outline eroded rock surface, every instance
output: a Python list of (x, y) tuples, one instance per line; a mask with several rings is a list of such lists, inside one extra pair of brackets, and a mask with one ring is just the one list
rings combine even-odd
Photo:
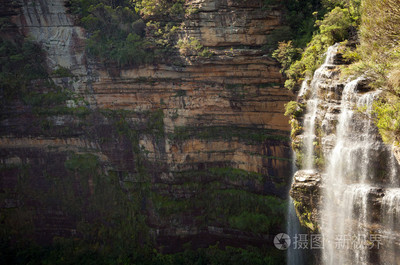
[[(4, 202), (5, 208), (16, 207), (22, 203), (18, 198), (19, 176), (23, 173), (28, 176), (26, 184), (45, 197), (38, 196), (24, 205), (30, 209), (40, 207), (40, 215), (32, 215), (37, 225), (34, 236), (49, 241), (55, 236), (75, 236), (79, 213), (71, 213), (61, 205), (47, 206), (50, 199), (43, 190), (55, 190), (62, 182), (52, 181), (59, 179), (67, 181), (73, 171), (76, 191), (70, 191), (67, 197), (79, 191), (84, 198), (96, 197), (97, 175), (107, 176), (120, 185), (130, 196), (138, 209), (145, 214), (151, 234), (166, 251), (178, 251), (178, 246), (194, 238), (194, 246), (205, 246), (218, 240), (224, 242), (265, 244), (266, 231), (248, 233), (232, 226), (232, 218), (265, 203), (265, 196), (283, 197), (290, 179), (290, 146), (288, 136), (289, 126), (284, 114), (284, 104), (293, 98), (292, 94), (283, 88), (279, 65), (260, 48), (267, 42), (269, 33), (280, 25), (282, 13), (278, 10), (261, 10), (261, 1), (191, 0), (198, 8), (198, 12), (185, 18), (182, 36), (197, 38), (215, 54), (209, 58), (176, 55), (179, 65), (167, 64), (148, 65), (124, 69), (107, 68), (87, 59), (84, 53), (84, 31), (74, 24), (74, 19), (67, 14), (63, 1), (43, 0), (39, 1), (21, 0), (11, 15), (20, 32), (38, 41), (47, 53), (48, 64), (53, 70), (61, 66), (70, 69), (76, 77), (54, 78), (55, 83), (76, 92), (90, 104), (90, 111), (73, 110), (82, 100), (68, 101), (65, 108), (34, 109), (19, 102), (13, 102), (3, 108), (4, 117), (1, 121), (1, 133), (2, 189), (14, 191)], [(89, 159), (94, 173), (79, 171), (80, 160)], [(137, 187), (145, 187), (140, 193)], [(96, 221), (93, 215), (88, 220)]]
[(318, 225), (320, 221), (320, 215), (321, 199), (322, 190), (321, 176), (319, 172), (315, 170), (300, 170), (295, 173), (294, 178), (290, 192), (290, 196), (294, 199), (295, 208), (301, 224), (306, 227), (315, 232), (319, 230)]
[[(344, 78), (340, 67), (343, 63), (337, 44), (328, 49), (326, 62), (314, 73), (313, 79), (309, 83), (305, 83), (297, 101), (307, 104), (304, 115), (291, 123), (297, 127), (292, 135), (294, 147), (297, 151), (299, 167), (309, 169), (296, 172), (290, 194), (294, 200), (297, 213), (301, 223), (312, 231), (319, 230), (327, 244), (324, 246), (323, 257), (328, 264), (333, 261), (343, 264), (380, 264), (393, 263), (399, 249), (398, 240), (399, 225), (394, 221), (398, 216), (400, 196), (399, 179), (400, 167), (395, 158), (396, 150), (384, 143), (373, 121), (373, 103), (380, 98), (381, 90), (372, 90), (364, 76)], [(387, 245), (386, 249), (360, 248), (337, 249), (334, 242), (338, 235), (361, 235), (378, 234), (382, 243)]]

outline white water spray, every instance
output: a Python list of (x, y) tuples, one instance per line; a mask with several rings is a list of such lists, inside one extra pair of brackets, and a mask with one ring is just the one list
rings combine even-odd
[(306, 91), (310, 90), (311, 95), (307, 102), (307, 109), (306, 114), (304, 118), (304, 156), (302, 164), (303, 169), (314, 169), (314, 144), (316, 137), (315, 132), (315, 128), (316, 122), (319, 103), (319, 95), (320, 89), (324, 88), (324, 82), (326, 79), (331, 77), (332, 73), (330, 69), (333, 65), (334, 57), (338, 48), (338, 44), (333, 46), (329, 47), (324, 64), (318, 69), (315, 72), (312, 80), (310, 86), (308, 86), (309, 79), (307, 79), (303, 82), (301, 90), (299, 95), (303, 95)]
[[(321, 215), (321, 232), (325, 242), (322, 258), (323, 265), (351, 264), (357, 265), (384, 264), (400, 264), (396, 259), (394, 244), (389, 241), (394, 232), (400, 242), (400, 204), (399, 167), (390, 149), (382, 143), (373, 121), (372, 111), (374, 103), (381, 91), (361, 92), (357, 90), (363, 81), (363, 76), (348, 82), (343, 86), (337, 85), (332, 91), (332, 77), (337, 69), (334, 63), (338, 45), (329, 48), (326, 61), (315, 73), (311, 82), (303, 84), (299, 97), (308, 94), (306, 113), (304, 119), (303, 147), (304, 155), (302, 163), (302, 169), (315, 169), (315, 145), (319, 144), (323, 150), (326, 165), (321, 169), (323, 184)], [(387, 247), (383, 250), (370, 251), (369, 247), (371, 243), (367, 236), (374, 230), (383, 233)], [(337, 242), (340, 237), (350, 237), (349, 245), (342, 246)], [(373, 222), (378, 223), (381, 228), (377, 229)], [(335, 98), (334, 93), (339, 94), (339, 99)]]

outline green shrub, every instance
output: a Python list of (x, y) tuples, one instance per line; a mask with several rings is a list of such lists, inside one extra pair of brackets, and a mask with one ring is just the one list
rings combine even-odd
[(278, 61), (281, 65), (281, 70), (279, 70), (283, 73), (288, 70), (291, 65), (300, 57), (301, 53), (302, 50), (294, 47), (292, 41), (287, 41), (289, 42), (279, 42), (278, 48), (273, 52), (272, 57), (278, 60)]
[(79, 172), (86, 175), (92, 174), (96, 174), (96, 170), (99, 166), (99, 162), (98, 159), (95, 155), (91, 154), (73, 154), (65, 163), (65, 168), (73, 172)]
[(360, 59), (361, 61), (361, 56), (358, 50), (350, 45), (347, 44), (350, 43), (346, 40), (343, 42), (342, 42), (340, 46), (338, 51), (341, 53), (343, 58), (346, 63), (354, 63), (359, 61)]
[(361, 45), (361, 50), (365, 56), (364, 58), (372, 57), (377, 63), (386, 61), (392, 59), (393, 56), (399, 58), (398, 49), (400, 42), (399, 35), (400, 37), (400, 2), (396, 0), (375, 1), (373, 0), (364, 0), (362, 3), (362, 21), (360, 29)]
[(380, 88), (387, 92), (383, 94), (382, 100), (375, 102), (373, 112), (375, 116), (375, 121), (383, 140), (389, 144), (398, 143), (400, 139), (400, 76), (399, 72), (400, 60), (400, 2), (395, 0), (380, 1), (364, 0), (361, 7), (362, 12), (360, 30), (360, 44), (355, 51), (358, 60), (346, 69), (347, 75), (361, 75), (370, 81), (369, 86), (373, 88)]
[(395, 65), (388, 75), (388, 87), (390, 91), (398, 96), (400, 96), (400, 71), (397, 65)]
[(348, 32), (350, 28), (356, 26), (359, 20), (359, 17), (351, 12), (349, 8), (342, 8), (337, 6), (324, 16), (324, 19), (316, 21), (316, 26), (318, 26), (318, 31), (307, 46), (302, 55), (300, 60), (297, 60), (288, 67), (289, 62), (292, 62), (294, 52), (293, 49), (289, 43), (283, 43), (280, 48), (276, 51), (274, 53), (279, 60), (284, 63), (284, 68), (283, 72), (288, 78), (284, 86), (291, 90), (299, 87), (305, 76), (311, 76), (318, 66), (322, 64), (324, 59), (322, 55), (326, 52), (327, 48), (337, 42), (344, 41), (348, 36)]
[(198, 39), (193, 38), (195, 37), (191, 37), (186, 39), (181, 39), (177, 42), (177, 46), (182, 54), (188, 54), (191, 52), (198, 52), (202, 47)]
[(136, 2), (136, 8), (140, 13), (146, 17), (153, 16), (171, 15), (176, 16), (182, 15), (185, 13), (184, 6), (185, 1), (183, 0), (174, 0), (170, 1), (166, 0), (141, 0)]
[(12, 98), (20, 96), (24, 93), (28, 92), (28, 87), (32, 80), (47, 78), (48, 74), (47, 73), (44, 53), (38, 45), (28, 40), (24, 40), (21, 42), (13, 42), (0, 38), (0, 86), (6, 99)]
[(375, 121), (376, 124), (382, 137), (383, 141), (389, 144), (393, 144), (394, 142), (399, 143), (400, 141), (400, 100), (398, 97), (392, 96), (390, 101), (383, 101), (381, 100), (374, 103), (373, 108), (373, 112), (376, 118)]
[(144, 23), (140, 18), (136, 12), (127, 6), (119, 6), (116, 8), (102, 4), (90, 5), (87, 10), (89, 14), (81, 18), (81, 22), (86, 29), (91, 33), (87, 41), (86, 46), (89, 54), (99, 59), (106, 64), (115, 63), (120, 67), (129, 65), (133, 66), (154, 61), (153, 52), (149, 49), (150, 43), (143, 38), (144, 30)]
[(396, 79), (398, 66), (400, 65), (400, 16), (398, 11), (400, 10), (400, 3), (393, 0), (379, 1), (366, 0), (362, 2), (362, 12), (360, 30), (360, 44), (356, 50), (358, 58), (362, 59), (348, 68), (348, 73), (357, 75), (362, 74), (372, 81), (370, 87), (377, 88), (383, 88), (393, 93), (400, 94)]
[(301, 116), (304, 110), (304, 105), (301, 104), (295, 101), (291, 101), (286, 104), (285, 105), (285, 111), (284, 115), (287, 116), (294, 117), (292, 118), (297, 118)]
[(229, 220), (231, 226), (238, 229), (245, 231), (249, 231), (257, 233), (268, 233), (273, 221), (273, 220), (270, 219), (272, 218), (260, 213), (250, 213), (246, 211), (237, 216), (231, 217)]
[(79, 0), (69, 0), (69, 7), (72, 13), (78, 16), (82, 25), (89, 33), (89, 37), (86, 43), (88, 54), (107, 65), (111, 65), (115, 64), (120, 67), (131, 66), (152, 63), (157, 60), (165, 60), (166, 56), (171, 50), (174, 35), (177, 31), (176, 22), (165, 23), (163, 26), (158, 22), (149, 21), (146, 23), (141, 16), (146, 17), (162, 15), (163, 16), (175, 16), (184, 12), (183, 0), (178, 0), (171, 1), (161, 0), (121, 1), (101, 0), (103, 1)]
[(57, 77), (72, 77), (74, 76), (71, 71), (70, 69), (60, 66), (58, 66), (57, 69), (56, 69), (52, 72), (52, 76)]

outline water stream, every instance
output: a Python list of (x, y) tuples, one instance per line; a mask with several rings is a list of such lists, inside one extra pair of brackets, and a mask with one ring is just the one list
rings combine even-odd
[(320, 102), (319, 95), (319, 90), (324, 87), (324, 81), (331, 76), (331, 72), (329, 70), (333, 65), (333, 61), (334, 55), (337, 51), (338, 45), (334, 45), (329, 48), (327, 54), (324, 64), (318, 69), (315, 72), (310, 85), (308, 85), (309, 80), (307, 78), (303, 83), (299, 95), (303, 95), (310, 92), (310, 96), (307, 102), (307, 109), (306, 114), (304, 118), (304, 152), (303, 165), (303, 169), (313, 169), (314, 159), (314, 144), (316, 136), (315, 133), (315, 126), (318, 109)]
[[(373, 103), (379, 95), (381, 91), (358, 91), (358, 87), (365, 78), (359, 77), (345, 82), (341, 85), (332, 85), (332, 77), (337, 69), (334, 63), (338, 48), (337, 44), (328, 49), (325, 63), (316, 71), (310, 84), (303, 84), (300, 95), (304, 97), (308, 93), (306, 113), (304, 117), (303, 150), (304, 155), (302, 163), (302, 169), (315, 169), (321, 171), (323, 184), (320, 231), (324, 239), (324, 247), (322, 253), (322, 262), (326, 265), (348, 264), (355, 265), (386, 264), (397, 264), (393, 239), (399, 240), (400, 207), (399, 168), (390, 148), (382, 143), (373, 121), (372, 113)], [(317, 169), (315, 161), (317, 155), (316, 147), (319, 143), (325, 163)], [(382, 249), (372, 239), (371, 235), (379, 237)], [(336, 99), (332, 91), (340, 95)]]
[[(292, 198), (289, 195), (288, 206), (288, 211), (287, 228), (287, 232), (291, 239), (293, 239), (299, 234), (303, 233), (302, 230), (300, 223), (297, 217)], [(304, 255), (305, 257), (305, 254), (303, 250), (297, 249), (294, 248), (293, 241), (291, 245), (288, 249), (287, 254), (287, 264), (290, 265), (306, 265)]]
[[(291, 239), (294, 239), (298, 234), (303, 233), (304, 229), (303, 230), (301, 226), (295, 210), (293, 199), (288, 195), (288, 199), (287, 220), (287, 224), (286, 230)], [(301, 250), (295, 248), (292, 241), (291, 245), (287, 251), (287, 265), (306, 265), (305, 260), (305, 253)], [(296, 156), (294, 152), (292, 152), (292, 166), (291, 170), (293, 176), (297, 169), (295, 162), (295, 158)]]

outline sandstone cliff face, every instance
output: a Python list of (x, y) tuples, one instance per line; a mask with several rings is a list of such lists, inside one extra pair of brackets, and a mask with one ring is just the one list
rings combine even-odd
[(43, 47), (47, 54), (47, 63), (50, 68), (55, 69), (58, 67), (68, 67), (78, 74), (86, 74), (85, 70), (84, 51), (84, 32), (82, 28), (75, 26), (72, 18), (67, 14), (64, 1), (31, 0), (16, 1), (20, 6), (20, 13), (14, 17), (14, 21), (19, 27), (23, 34), (31, 37)]
[(295, 205), (296, 215), (298, 216), (301, 223), (304, 227), (306, 227), (312, 231), (318, 231), (318, 225), (321, 219), (320, 212), (321, 202), (322, 198), (321, 193), (322, 188), (321, 177), (320, 173), (318, 171), (308, 170), (300, 170), (295, 173), (293, 183), (290, 192), (290, 196), (295, 199)]
[[(290, 176), (290, 149), (288, 137), (288, 121), (283, 115), (285, 103), (292, 99), (292, 94), (282, 87), (282, 80), (277, 63), (267, 56), (260, 47), (267, 42), (269, 33), (280, 26), (282, 13), (275, 10), (261, 10), (261, 1), (205, 0), (187, 1), (198, 8), (198, 12), (186, 18), (181, 36), (197, 38), (215, 54), (209, 58), (176, 55), (176, 59), (185, 63), (177, 65), (146, 65), (131, 69), (119, 69), (118, 74), (84, 58), (84, 31), (73, 23), (73, 19), (67, 13), (63, 0), (24, 1), (19, 2), (12, 17), (22, 33), (41, 43), (47, 53), (50, 68), (67, 67), (76, 77), (54, 78), (55, 83), (76, 92), (76, 96), (67, 102), (67, 111), (60, 113), (49, 110), (38, 113), (18, 102), (10, 103), (3, 111), (6, 115), (1, 122), (2, 187), (8, 195), (2, 206), (13, 209), (24, 203), (18, 197), (22, 168), (28, 178), (27, 185), (35, 188), (37, 192), (50, 189), (55, 185), (52, 179), (66, 179), (75, 170), (77, 184), (88, 199), (95, 192), (96, 180), (93, 175), (81, 172), (70, 164), (79, 161), (80, 155), (93, 154), (99, 162), (99, 167), (92, 168), (96, 173), (117, 178), (123, 190), (140, 199), (139, 208), (159, 245), (166, 245), (166, 250), (194, 238), (195, 245), (206, 245), (218, 239), (226, 241), (265, 243), (265, 231), (248, 235), (239, 229), (232, 229), (232, 217), (240, 216), (241, 212), (265, 203), (265, 196), (284, 196)], [(61, 206), (38, 205), (40, 200), (31, 197), (24, 206), (41, 214), (31, 214), (37, 225), (34, 236), (48, 240), (57, 235), (75, 235), (78, 217)], [(72, 107), (88, 102), (91, 110), (81, 113)], [(138, 187), (145, 187), (146, 192), (138, 192)], [(263, 212), (268, 217), (274, 213)], [(236, 206), (242, 200), (242, 206)]]

